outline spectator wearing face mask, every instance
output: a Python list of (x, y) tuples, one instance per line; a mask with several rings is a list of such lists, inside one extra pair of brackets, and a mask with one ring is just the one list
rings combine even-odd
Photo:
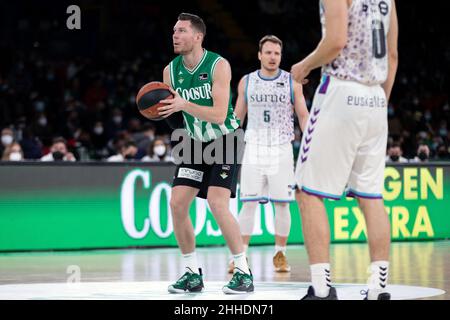
[(430, 157), (430, 150), (427, 144), (420, 144), (417, 151), (417, 156), (409, 162), (418, 163), (428, 162)]
[(19, 143), (15, 142), (12, 142), (11, 144), (6, 147), (3, 153), (1, 161), (20, 161), (24, 160), (22, 149)]
[(134, 160), (136, 155), (138, 151), (138, 149), (135, 142), (133, 141), (123, 141), (117, 143), (119, 152), (118, 154), (111, 156), (106, 160), (109, 162), (120, 162), (125, 161)]
[(68, 151), (67, 146), (66, 140), (62, 137), (58, 137), (58, 138), (53, 139), (52, 145), (48, 154), (44, 155), (41, 159), (41, 161), (76, 161), (76, 159), (72, 153)]
[(407, 163), (408, 161), (406, 158), (402, 157), (403, 152), (400, 145), (401, 144), (395, 143), (389, 147), (387, 152), (386, 163)]
[(3, 154), (4, 150), (13, 143), (14, 139), (13, 130), (10, 128), (7, 127), (2, 129), (1, 134), (0, 153), (1, 154)]
[(149, 147), (147, 156), (143, 157), (141, 161), (152, 162), (174, 162), (174, 161), (173, 157), (168, 154), (168, 149), (163, 139), (159, 138), (156, 138), (151, 144)]

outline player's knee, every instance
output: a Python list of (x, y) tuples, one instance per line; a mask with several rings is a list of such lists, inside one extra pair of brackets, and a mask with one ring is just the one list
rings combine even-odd
[(214, 215), (220, 213), (229, 209), (226, 201), (223, 201), (222, 199), (215, 197), (208, 197), (207, 200), (209, 206), (211, 210)]
[(243, 202), (242, 208), (241, 209), (241, 213), (248, 212), (252, 212), (254, 214), (255, 211), (259, 203), (260, 202), (254, 201), (246, 201), (248, 202)]
[(170, 206), (172, 213), (173, 216), (175, 217), (179, 217), (188, 213), (189, 207), (190, 206), (181, 199), (174, 197), (172, 197), (170, 201)]

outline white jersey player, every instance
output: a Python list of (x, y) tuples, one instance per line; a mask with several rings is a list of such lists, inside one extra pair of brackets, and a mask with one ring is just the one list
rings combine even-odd
[(301, 210), (303, 233), (310, 263), (312, 282), (305, 299), (337, 299), (336, 290), (331, 285), (330, 276), (329, 251), (330, 231), (322, 198), (340, 199), (344, 192), (349, 196), (356, 197), (365, 217), (371, 260), (369, 281), (365, 299), (383, 300), (390, 299), (390, 294), (386, 292), (389, 262), (390, 230), (388, 217), (385, 211), (382, 197), (387, 137), (387, 104), (394, 81), (397, 67), (397, 40), (398, 30), (395, 4), (394, 0), (320, 0), (320, 9), (323, 37), (317, 48), (307, 57), (292, 67), (291, 71), (295, 79), (304, 84), (311, 70), (322, 66), (322, 80), (316, 92), (305, 133), (303, 137), (295, 175), (298, 188), (297, 197)]
[[(279, 272), (289, 272), (290, 268), (285, 255), (287, 240), (290, 230), (291, 221), (289, 203), (294, 201), (294, 161), (292, 143), (294, 136), (294, 110), (298, 117), (301, 128), (306, 125), (308, 114), (300, 83), (295, 83), (289, 73), (280, 69), (282, 50), (282, 41), (274, 36), (265, 36), (260, 40), (258, 57), (261, 62), (261, 69), (244, 76), (239, 83), (237, 100), (235, 112), (242, 124), (248, 112), (248, 122), (245, 137), (246, 143), (240, 181), (242, 208), (238, 217), (244, 244), (248, 245), (254, 226), (255, 211), (259, 203), (273, 202), (275, 209), (275, 253), (273, 259), (275, 270)], [(230, 265), (229, 272), (233, 270), (234, 266)]]

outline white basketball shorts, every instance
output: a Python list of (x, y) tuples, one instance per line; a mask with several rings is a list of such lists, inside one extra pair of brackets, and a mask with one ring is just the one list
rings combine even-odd
[(267, 203), (268, 201), (277, 202), (290, 202), (295, 199), (294, 188), (295, 188), (294, 175), (294, 168), (293, 149), (291, 143), (270, 146), (246, 143), (241, 171), (240, 185), (241, 201), (257, 201), (261, 203)]
[(295, 174), (295, 179), (297, 186), (307, 193), (324, 198), (339, 200), (345, 191), (347, 196), (374, 199), (382, 199), (388, 126), (387, 119), (387, 103), (384, 90), (379, 85), (371, 86), (364, 85), (356, 82), (340, 80), (324, 74), (315, 95), (307, 127), (302, 138), (301, 148)]

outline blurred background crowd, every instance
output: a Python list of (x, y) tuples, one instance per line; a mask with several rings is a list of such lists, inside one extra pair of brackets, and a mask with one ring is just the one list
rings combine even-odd
[[(84, 161), (94, 160), (115, 161), (139, 160), (146, 161), (171, 161), (171, 130), (163, 121), (152, 122), (140, 116), (135, 103), (135, 96), (141, 86), (150, 81), (162, 81), (162, 69), (174, 57), (171, 43), (172, 29), (178, 14), (183, 11), (195, 13), (203, 17), (207, 25), (206, 48), (219, 53), (230, 61), (233, 73), (232, 88), (234, 102), (237, 83), (242, 76), (258, 68), (257, 45), (260, 38), (267, 34), (275, 34), (284, 41), (282, 68), (287, 70), (315, 47), (321, 36), (317, 1), (275, 1), (195, 0), (175, 8), (170, 2), (110, 0), (78, 1), (81, 8), (81, 30), (68, 30), (66, 24), (68, 3), (64, 1), (18, 1), (0, 3), (0, 127), (1, 133), (0, 152), (1, 160)], [(433, 16), (434, 10), (445, 10), (443, 1), (426, 7), (420, 2), (397, 2), (399, 19), (399, 68), (391, 100), (388, 107), (389, 135), (386, 162), (450, 161), (449, 104), (450, 45), (447, 32)], [(310, 84), (303, 88), (309, 109), (319, 78), (320, 70), (312, 72)], [(296, 124), (295, 150), (299, 150), (301, 133)]]

